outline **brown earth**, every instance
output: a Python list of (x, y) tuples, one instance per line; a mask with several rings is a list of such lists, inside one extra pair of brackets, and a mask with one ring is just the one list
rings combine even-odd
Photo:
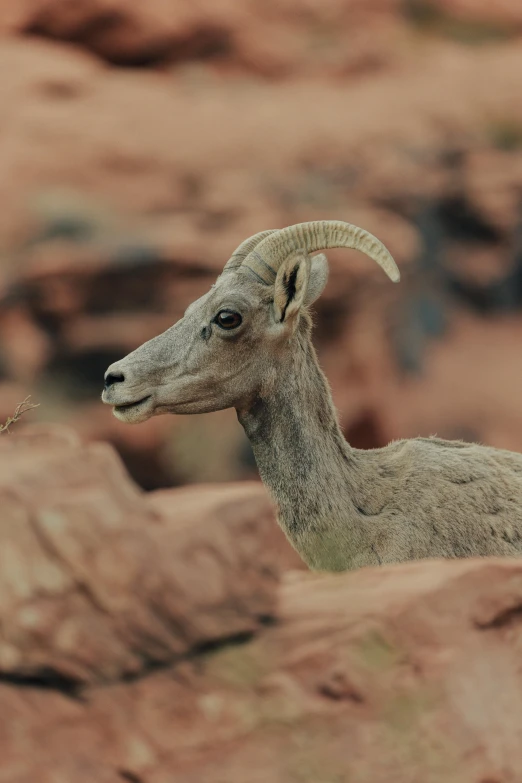
[(101, 444), (82, 445), (71, 430), (39, 427), (0, 437), (0, 746), (2, 758), (0, 780), (12, 783), (97, 783), (130, 781), (134, 783), (323, 783), (418, 783), (515, 783), (522, 775), (522, 691), (520, 682), (522, 565), (514, 560), (433, 561), (329, 576), (289, 570), (300, 564), (278, 527), (263, 489), (257, 483), (172, 490), (144, 495), (128, 478), (111, 448)]

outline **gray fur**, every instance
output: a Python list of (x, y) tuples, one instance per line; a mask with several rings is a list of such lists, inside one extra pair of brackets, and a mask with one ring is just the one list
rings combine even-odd
[[(332, 571), (432, 557), (450, 558), (492, 555), (519, 555), (522, 551), (522, 455), (478, 445), (431, 438), (419, 438), (394, 442), (384, 448), (367, 451), (353, 449), (342, 436), (326, 379), (320, 369), (312, 343), (308, 306), (322, 293), (328, 273), (325, 256), (308, 257), (302, 250), (282, 263), (274, 286), (262, 285), (248, 269), (228, 270), (206, 294), (191, 305), (178, 323), (109, 368), (108, 373), (124, 374), (124, 381), (112, 384), (103, 393), (103, 402), (114, 406), (146, 400), (129, 408), (115, 408), (115, 415), (122, 421), (137, 423), (163, 413), (193, 414), (234, 407), (250, 440), (262, 478), (279, 506), (279, 521), (289, 540), (311, 568)], [(224, 307), (239, 312), (244, 320), (238, 329), (226, 333), (213, 320)]]

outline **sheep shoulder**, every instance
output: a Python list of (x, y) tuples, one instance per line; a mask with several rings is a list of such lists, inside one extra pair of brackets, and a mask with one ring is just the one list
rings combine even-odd
[(368, 477), (374, 479), (364, 483), (360, 489), (359, 508), (375, 509), (375, 549), (381, 553), (382, 562), (429, 557), (451, 557), (522, 554), (522, 455), (481, 445), (440, 439), (433, 437), (398, 441), (367, 455)]

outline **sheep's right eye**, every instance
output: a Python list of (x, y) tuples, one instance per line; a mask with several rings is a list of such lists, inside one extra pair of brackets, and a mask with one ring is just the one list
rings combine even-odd
[(219, 312), (214, 320), (217, 325), (221, 328), (227, 330), (231, 330), (236, 328), (240, 326), (242, 322), (242, 318), (239, 314), (232, 311), (224, 310)]

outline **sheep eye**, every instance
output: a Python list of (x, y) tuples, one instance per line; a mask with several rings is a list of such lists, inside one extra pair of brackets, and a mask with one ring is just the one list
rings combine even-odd
[(242, 322), (242, 317), (237, 313), (231, 311), (225, 310), (221, 310), (217, 315), (215, 319), (215, 323), (221, 328), (227, 330), (231, 330), (239, 327)]

